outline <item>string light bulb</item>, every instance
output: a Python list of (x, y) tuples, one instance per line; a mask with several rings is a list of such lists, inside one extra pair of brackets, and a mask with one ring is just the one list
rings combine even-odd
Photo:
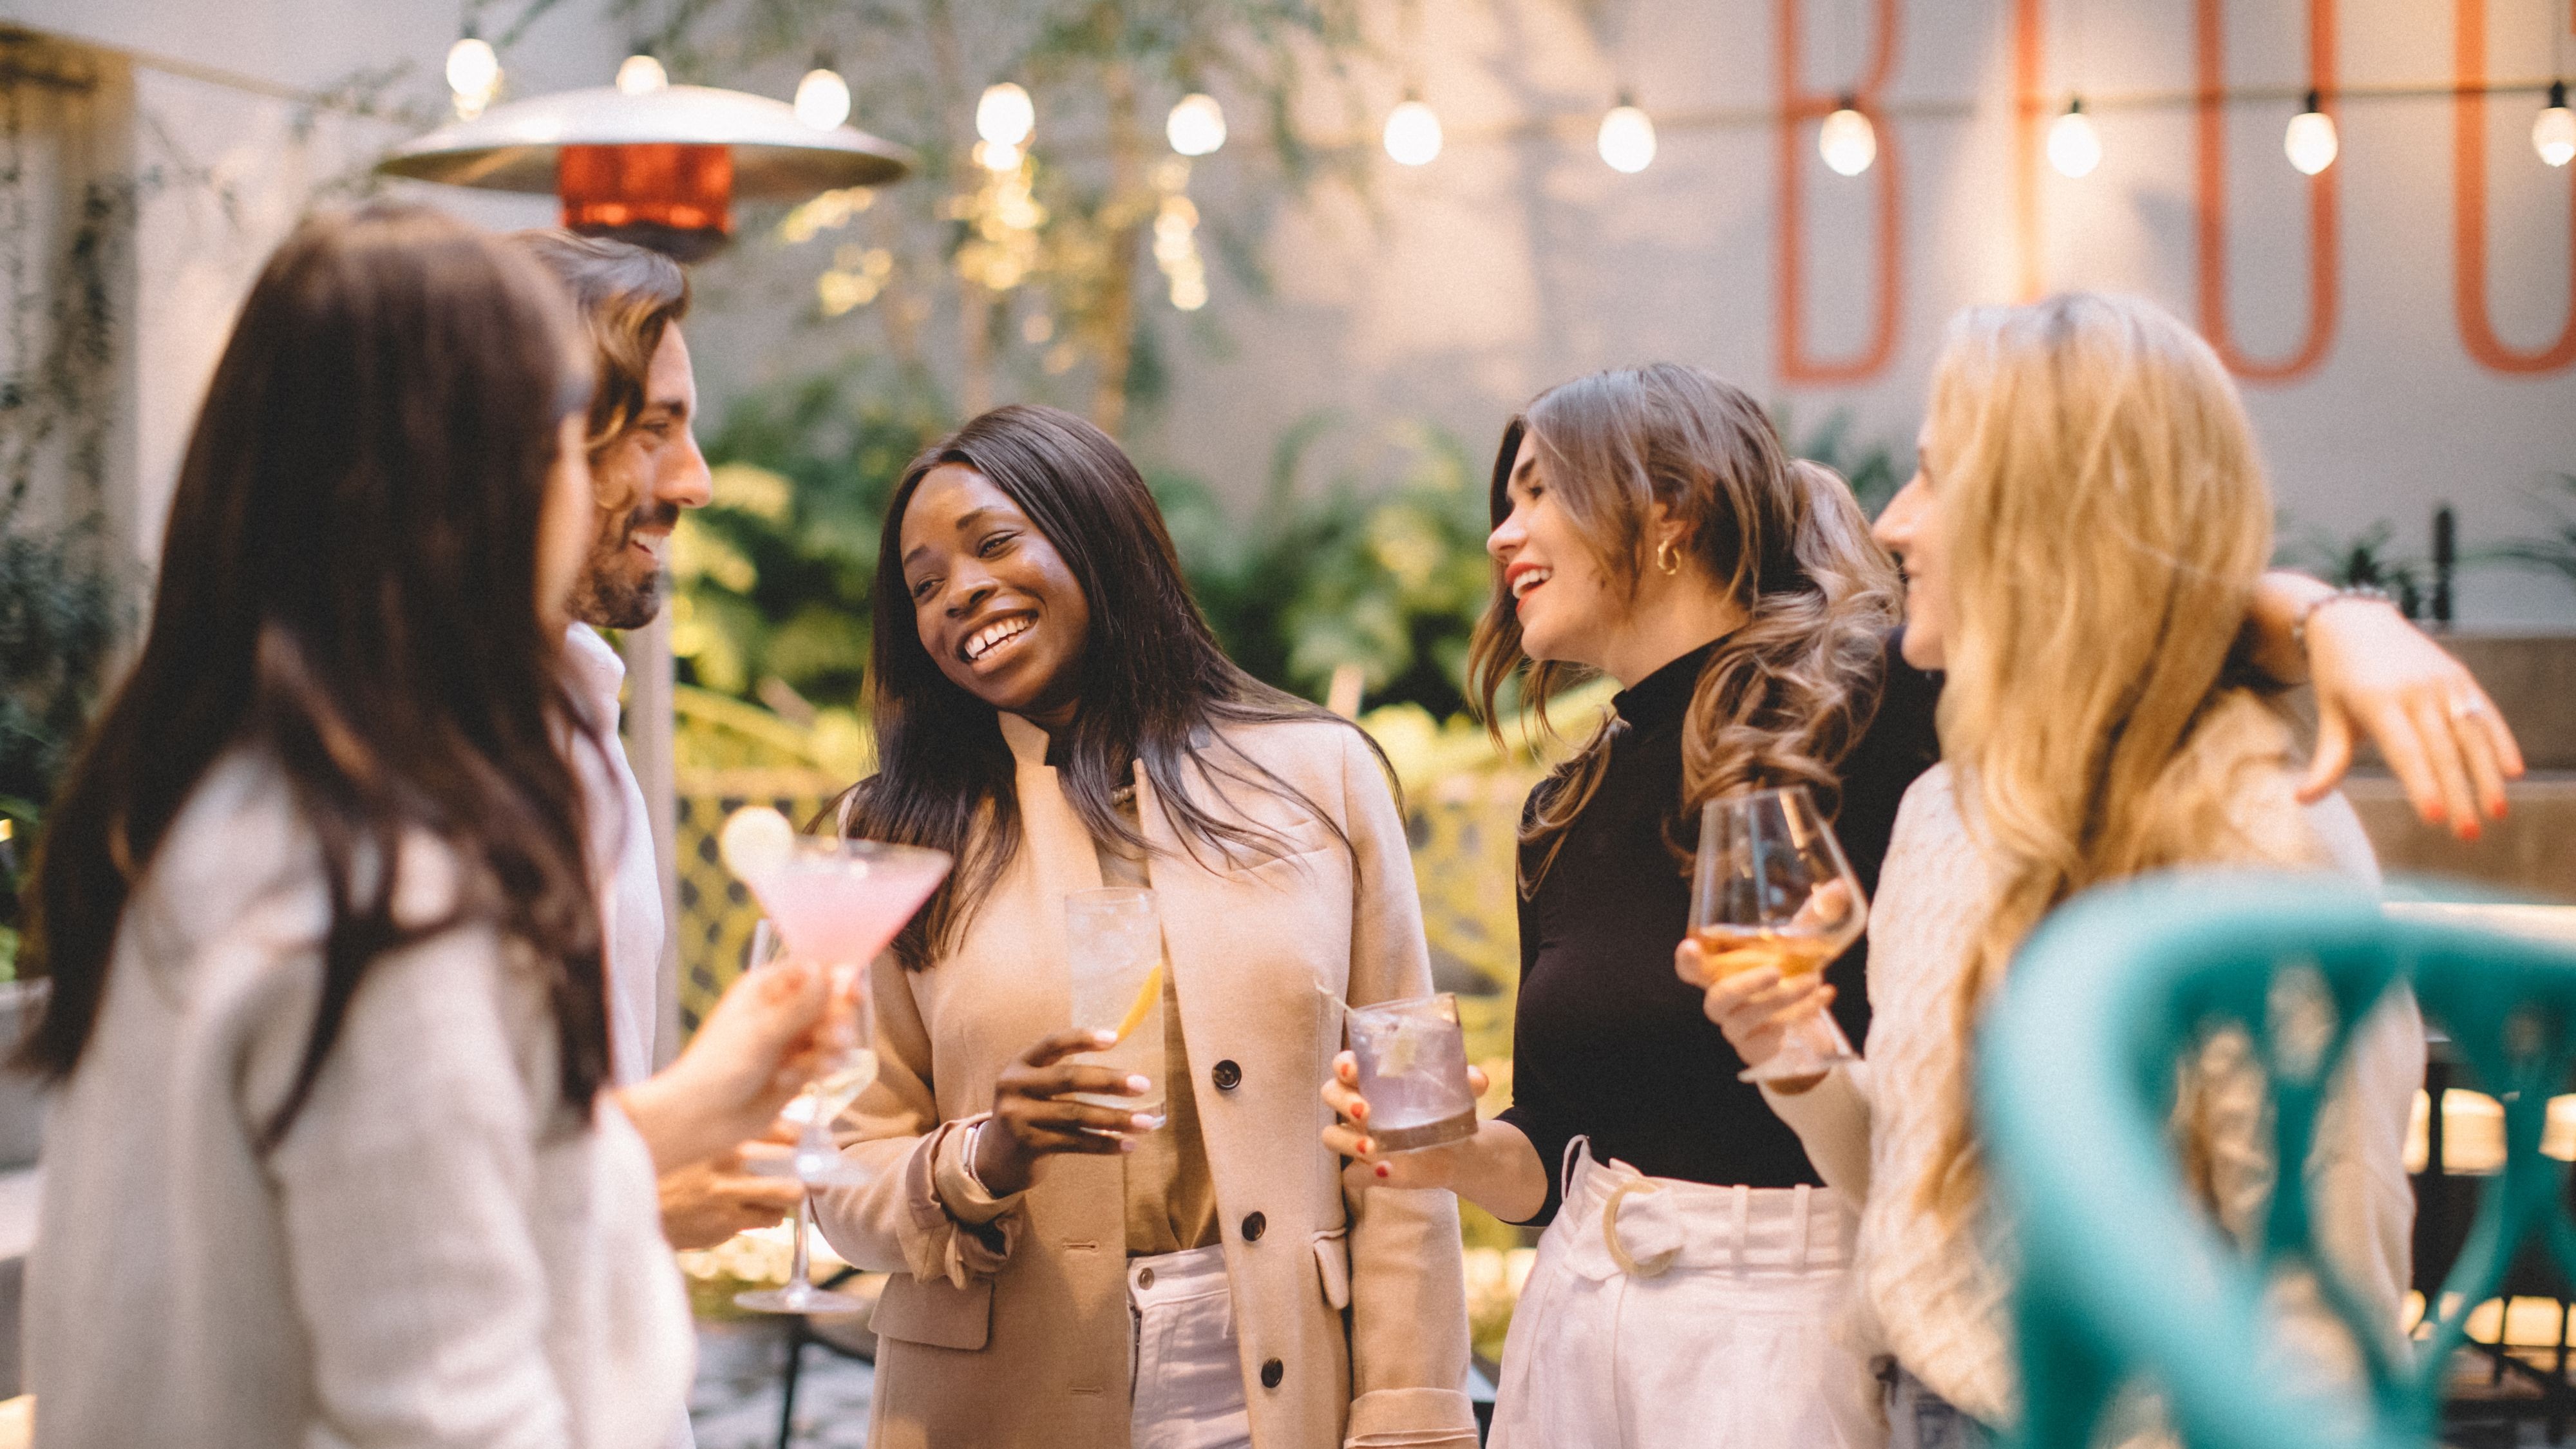
[(2565, 167), (2576, 157), (2576, 113), (2569, 109), (2566, 81), (2553, 81), (2548, 93), (2547, 104), (2535, 120), (2532, 130), (2532, 143), (2541, 160), (2550, 167)]
[(502, 71), (497, 55), (492, 46), (469, 25), (462, 37), (451, 46), (446, 59), (445, 72), (459, 116), (469, 119), (477, 116), (498, 92)]
[(2099, 135), (2079, 96), (2072, 99), (2068, 110), (2052, 124), (2046, 140), (2046, 151), (2052, 166), (2062, 175), (2072, 179), (2089, 175), (2101, 162), (2103, 151)]
[(850, 114), (852, 99), (848, 84), (832, 65), (829, 57), (818, 55), (813, 68), (800, 79), (793, 102), (794, 112), (800, 123), (819, 131), (830, 131), (840, 127)]
[(1657, 137), (1651, 117), (1633, 103), (1633, 98), (1623, 93), (1615, 106), (1604, 115), (1597, 133), (1597, 149), (1602, 160), (1614, 170), (1626, 174), (1639, 174), (1651, 164), (1657, 152)]
[(1383, 132), (1383, 144), (1389, 156), (1399, 164), (1418, 167), (1428, 164), (1438, 156), (1443, 146), (1442, 128), (1436, 113), (1416, 96), (1410, 94), (1388, 115)]
[(1172, 150), (1185, 157), (1198, 157), (1211, 154), (1221, 148), (1228, 136), (1222, 108), (1215, 98), (1203, 93), (1191, 93), (1174, 105), (1167, 118), (1166, 135)]
[(1031, 95), (1017, 83), (1002, 82), (987, 87), (980, 97), (976, 111), (976, 129), (979, 136), (994, 148), (1016, 150), (1023, 147), (1033, 133), (1035, 114)]
[(1878, 150), (1873, 122), (1857, 109), (1856, 98), (1848, 93), (1841, 98), (1837, 108), (1824, 119), (1819, 134), (1819, 151), (1826, 165), (1838, 174), (1848, 177), (1858, 176), (1874, 163)]
[(633, 97), (661, 91), (668, 86), (668, 77), (664, 65), (650, 54), (641, 52), (627, 56), (616, 73), (615, 86), (621, 92)]
[(2334, 121), (2322, 111), (2320, 93), (2312, 88), (2306, 94), (2301, 112), (2292, 118), (2285, 133), (2284, 148), (2290, 163), (2304, 175), (2315, 176), (2331, 165), (2339, 155), (2339, 137)]

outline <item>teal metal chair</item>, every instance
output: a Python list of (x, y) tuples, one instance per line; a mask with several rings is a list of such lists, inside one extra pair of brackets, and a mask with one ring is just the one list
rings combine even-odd
[[(2019, 1261), (2014, 1307), (2025, 1393), (2023, 1449), (2074, 1449), (2089, 1442), (2114, 1396), (2134, 1382), (2161, 1392), (2172, 1425), (2190, 1449), (2420, 1449), (2434, 1439), (2444, 1368), (2465, 1337), (2468, 1309), (2489, 1297), (2526, 1240), (2576, 1278), (2576, 1225), (2568, 1215), (2567, 1166), (2539, 1152), (2548, 1103), (2576, 1066), (2576, 950), (2449, 923), (2384, 915), (2375, 897), (2310, 876), (2181, 873), (2090, 892), (2052, 915), (2025, 946), (1979, 1044), (1978, 1110), (1995, 1192), (2012, 1225)], [(2484, 1189), (2468, 1238), (2411, 1353), (2385, 1350), (2394, 1326), (2375, 1323), (2316, 1250), (2301, 1173), (2327, 1087), (2356, 1022), (2396, 982), (2411, 984), (2427, 1019), (2447, 1031), (2461, 1065), (2503, 1104), (2507, 1164)], [(2167, 1123), (2180, 1060), (2207, 1028), (2224, 1022), (2246, 1029), (2270, 1078), (2278, 1180), (2253, 1253), (2224, 1236), (2189, 1202)], [(2258, 1298), (2271, 1271), (2291, 1264), (2312, 1270), (2325, 1302), (2365, 1349), (2367, 1389), (2332, 1399), (2302, 1396), (2260, 1377), (2264, 1333)], [(2332, 1011), (2280, 1012), (2283, 987)]]

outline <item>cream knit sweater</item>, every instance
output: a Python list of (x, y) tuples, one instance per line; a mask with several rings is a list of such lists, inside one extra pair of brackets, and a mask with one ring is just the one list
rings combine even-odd
[[(329, 914), (317, 856), (273, 766), (238, 754), (212, 770), (173, 825), (121, 920), (102, 1006), (81, 1065), (53, 1104), (44, 1145), (39, 1237), (30, 1262), (26, 1324), (38, 1446), (213, 1449), (432, 1449), (660, 1449), (681, 1413), (693, 1355), (684, 1291), (660, 1232), (653, 1175), (644, 1143), (605, 1096), (588, 1120), (561, 1103), (552, 1026), (537, 977), (491, 929), (460, 926), (379, 958), (366, 973), (310, 1099), (280, 1146), (263, 1154), (255, 1136), (294, 1074), (319, 990), (318, 945)], [(435, 920), (458, 889), (454, 857), (417, 839), (402, 848), (394, 903), (401, 919)]]
[[(1946, 764), (1921, 777), (1901, 804), (1869, 925), (1871, 1025), (1862, 1062), (1836, 1071), (1807, 1093), (1765, 1095), (1801, 1138), (1827, 1181), (1863, 1203), (1855, 1251), (1864, 1333), (1943, 1398), (1989, 1425), (2008, 1425), (2018, 1418), (2019, 1398), (2009, 1332), (2006, 1271), (1991, 1222), (1946, 1225), (1919, 1204), (1949, 1101), (1964, 1065), (1950, 1027), (1953, 998), (1994, 889), (1989, 865), (1964, 820)], [(2328, 1105), (2308, 1170), (2327, 1256), (2394, 1332), (2408, 1281), (2412, 1200), (2402, 1161), (2409, 1111), (2424, 1065), (2424, 1030), (2410, 995), (2387, 1000), (2362, 1027)], [(2240, 1034), (2213, 1039), (2190, 1072), (2182, 1114), (2218, 1221), (2239, 1236), (2252, 1231), (2272, 1183), (2260, 1083)], [(2349, 806), (2339, 796), (2301, 812), (2283, 775), (2240, 812), (2254, 830), (2306, 830), (2317, 859), (2376, 885), (2377, 868)], [(2338, 1360), (2334, 1347), (2318, 1342), (2315, 1352)]]

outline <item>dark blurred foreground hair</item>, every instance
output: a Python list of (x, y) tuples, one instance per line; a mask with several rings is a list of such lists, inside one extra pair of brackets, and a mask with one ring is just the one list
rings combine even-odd
[[(264, 754), (283, 774), (321, 855), (332, 912), (320, 959), (321, 999), (295, 1082), (262, 1131), (274, 1146), (309, 1096), (369, 965), (383, 953), (469, 918), (489, 922), (534, 949), (558, 1026), (563, 1098), (584, 1110), (608, 1070), (598, 915), (585, 858), (580, 793), (559, 742), (597, 748), (558, 681), (560, 639), (541, 623), (536, 601), (539, 522), (563, 419), (589, 407), (590, 377), (566, 298), (526, 254), (426, 209), (379, 206), (309, 219), (273, 255), (251, 292), (212, 379), (173, 498), (148, 636), (136, 666), (95, 726), (52, 809), (34, 870), (29, 957), (52, 982), (49, 1005), (21, 1051), (22, 1063), (58, 1080), (76, 1069), (99, 1013), (120, 919), (174, 820), (214, 765), (236, 750)], [(403, 834), (430, 832), (461, 856), (468, 888), (446, 922), (396, 923), (389, 870)]]
[(902, 517), (924, 477), (942, 464), (969, 467), (1006, 493), (1059, 551), (1082, 590), (1092, 619), (1080, 662), (1079, 708), (1064, 746), (1064, 792), (1092, 835), (1142, 854), (1146, 842), (1113, 800), (1139, 761), (1186, 848), (1253, 860), (1282, 854), (1285, 844), (1271, 832), (1211, 813), (1189, 788), (1183, 767), (1194, 762), (1219, 791), (1229, 780), (1295, 800), (1330, 825), (1331, 817), (1274, 773), (1222, 742), (1219, 727), (1298, 720), (1348, 721), (1252, 677), (1224, 655), (1185, 583), (1165, 523), (1141, 475), (1114, 440), (1087, 421), (1056, 408), (1016, 405), (988, 411), (925, 450), (906, 469), (887, 509), (872, 603), (876, 621), (869, 686), (880, 771), (852, 791), (840, 813), (846, 833), (946, 850), (962, 864), (895, 942), (905, 967), (920, 970), (943, 955), (1017, 852), (1021, 837), (1014, 762), (994, 709), (947, 679), (921, 643), (902, 565)]

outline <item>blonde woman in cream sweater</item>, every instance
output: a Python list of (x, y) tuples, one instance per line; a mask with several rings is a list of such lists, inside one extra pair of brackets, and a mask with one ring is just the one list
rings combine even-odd
[[(1948, 673), (1939, 723), (1945, 761), (1912, 786), (1900, 809), (1871, 922), (1871, 1026), (1861, 1064), (1765, 1090), (1832, 1183), (1863, 1200), (1855, 1257), (1865, 1327), (1891, 1362), (1884, 1377), (1894, 1449), (1979, 1449), (2019, 1413), (2006, 1311), (2008, 1283), (1966, 1103), (1971, 1030), (2022, 938), (2051, 907), (2092, 885), (2167, 866), (2225, 863), (2338, 870), (2375, 883), (2376, 869), (2350, 809), (2338, 796), (2302, 807), (2286, 728), (2244, 679), (2237, 622), (2270, 549), (2271, 502), (2236, 390), (2207, 344), (2158, 308), (2135, 300), (2079, 294), (1963, 315), (1936, 372), (1918, 472), (1878, 524), (1908, 575), (1908, 661)], [(2308, 1164), (2328, 1256), (2394, 1333), (2407, 1280), (2411, 1201), (2401, 1159), (2412, 1093), (2423, 1072), (2423, 1029), (2411, 998), (2395, 997), (2363, 1024)], [(2230, 1231), (2250, 1231), (2274, 1176), (2260, 1139), (2261, 1089), (2241, 1036), (2218, 1036), (2193, 1062), (2176, 1122), (2196, 1189)], [(1764, 969), (1707, 985), (1705, 1007), (1748, 1062), (1769, 1059), (1785, 1027), (1831, 994)], [(1686, 943), (1676, 959), (1685, 980), (1703, 982), (1700, 956)], [(2308, 609), (2387, 607), (2323, 592)]]

